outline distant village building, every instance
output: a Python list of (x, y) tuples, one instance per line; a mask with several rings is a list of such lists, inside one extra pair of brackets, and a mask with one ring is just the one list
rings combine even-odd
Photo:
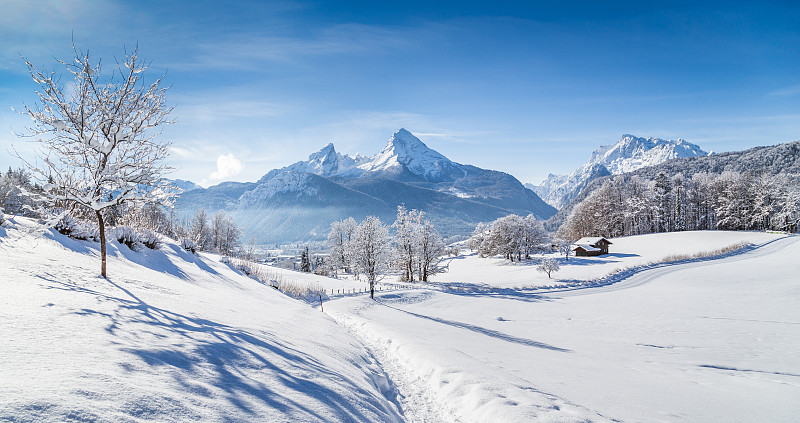
[(584, 237), (574, 243), (575, 247), (573, 250), (576, 256), (597, 256), (605, 254), (608, 254), (608, 246), (613, 244), (604, 237)]

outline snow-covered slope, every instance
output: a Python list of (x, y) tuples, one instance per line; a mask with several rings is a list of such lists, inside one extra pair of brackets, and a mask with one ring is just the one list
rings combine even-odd
[(561, 266), (559, 271), (553, 273), (553, 279), (536, 269), (539, 259), (544, 256), (536, 255), (530, 262), (512, 263), (498, 257), (490, 257), (482, 258), (475, 252), (466, 251), (464, 255), (453, 259), (446, 259), (447, 272), (435, 275), (430, 279), (436, 283), (446, 284), (450, 283), (477, 289), (491, 288), (514, 289), (539, 287), (597, 280), (619, 270), (661, 262), (677, 255), (692, 256), (720, 250), (735, 245), (747, 244), (762, 245), (784, 237), (783, 235), (752, 231), (687, 231), (630, 236), (610, 239), (613, 243), (609, 248), (609, 254), (591, 257), (576, 257), (572, 255), (565, 262), (562, 254), (551, 253), (546, 256), (558, 259)]
[(650, 137), (646, 138), (625, 134), (617, 143), (600, 147), (593, 152), (589, 161), (568, 175), (556, 175), (552, 174), (538, 186), (533, 187), (534, 191), (549, 204), (560, 209), (574, 199), (583, 188), (590, 182), (599, 177), (630, 172), (641, 168), (660, 164), (668, 160), (679, 158), (705, 156), (709, 154), (696, 145), (682, 139), (674, 140), (666, 140)]
[(92, 421), (96, 422), (267, 421), (399, 421), (403, 417), (388, 397), (395, 395), (368, 351), (326, 315), (234, 271), (213, 255), (193, 256), (170, 241), (159, 251), (134, 252), (114, 242), (109, 244), (108, 280), (100, 279), (97, 244), (71, 240), (23, 218), (11, 217), (5, 228), (0, 228), (0, 415), (0, 421), (25, 422)]

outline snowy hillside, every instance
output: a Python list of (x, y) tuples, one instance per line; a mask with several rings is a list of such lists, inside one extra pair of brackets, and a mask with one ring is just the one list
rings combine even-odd
[[(432, 285), (386, 291), (394, 277), (384, 277), (374, 302), (364, 294), (339, 295), (339, 290), (362, 290), (363, 283), (284, 271), (286, 279), (337, 291), (321, 311), (240, 274), (211, 254), (191, 255), (168, 240), (161, 250), (133, 251), (112, 241), (109, 245), (109, 280), (98, 278), (97, 244), (71, 240), (24, 218), (10, 216), (0, 231), (0, 403), (0, 421), (77, 421), (117, 422), (250, 421), (478, 422), (497, 421), (594, 422), (617, 421), (749, 421), (793, 422), (800, 411), (800, 372), (800, 287), (793, 261), (800, 252), (800, 237), (752, 232), (686, 232), (614, 238), (611, 255), (571, 259), (553, 276), (566, 281), (549, 281), (532, 266), (478, 258), (468, 252), (449, 261), (449, 272), (436, 276)], [(595, 288), (512, 289), (596, 278), (618, 268), (656, 261), (674, 253), (691, 254), (718, 249), (744, 240), (755, 245), (724, 257), (656, 266)]]
[(154, 421), (387, 421), (402, 420), (382, 372), (367, 351), (326, 315), (234, 271), (213, 255), (193, 256), (170, 242), (160, 251), (133, 252), (117, 243), (109, 243), (109, 280), (100, 279), (97, 244), (71, 240), (18, 216), (0, 230), (0, 361), (0, 421), (62, 422), (67, 421)]
[(625, 134), (617, 143), (600, 147), (593, 152), (589, 161), (575, 170), (569, 175), (556, 175), (552, 174), (538, 186), (533, 186), (534, 191), (549, 204), (559, 209), (563, 207), (573, 200), (588, 183), (599, 177), (630, 172), (638, 169), (663, 163), (671, 159), (704, 156), (709, 154), (696, 145), (682, 139), (674, 140), (666, 140), (650, 137), (646, 138)]

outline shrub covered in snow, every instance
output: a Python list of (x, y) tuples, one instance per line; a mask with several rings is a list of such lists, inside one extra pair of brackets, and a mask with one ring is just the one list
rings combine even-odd
[(159, 249), (162, 245), (162, 241), (159, 235), (156, 233), (147, 229), (139, 229), (124, 225), (122, 226), (117, 226), (110, 231), (112, 239), (116, 239), (119, 243), (127, 246), (134, 251), (139, 250), (142, 246), (151, 249)]
[(0, 226), (2, 226), (4, 224), (5, 220), (2, 208), (0, 208)]
[(49, 225), (53, 227), (56, 231), (73, 239), (82, 240), (97, 241), (99, 238), (99, 230), (96, 225), (86, 221), (75, 219), (70, 213), (62, 213), (62, 214), (55, 216), (49, 221), (45, 222)]
[(155, 250), (160, 249), (162, 245), (162, 241), (160, 236), (155, 232), (148, 229), (139, 229), (138, 233), (141, 243), (147, 248)]
[(112, 239), (116, 239), (120, 244), (124, 244), (130, 249), (136, 251), (140, 243), (141, 243), (139, 239), (138, 234), (135, 229), (129, 226), (117, 226), (111, 230), (111, 235)]
[(192, 254), (196, 254), (197, 250), (198, 249), (196, 244), (191, 238), (187, 237), (183, 237), (181, 240), (181, 245), (183, 249), (192, 253)]

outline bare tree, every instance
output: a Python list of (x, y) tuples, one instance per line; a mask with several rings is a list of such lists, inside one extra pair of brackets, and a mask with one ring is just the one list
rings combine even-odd
[(158, 128), (170, 123), (168, 116), (173, 109), (165, 105), (165, 88), (161, 86), (163, 75), (148, 84), (141, 78), (149, 64), (142, 63), (138, 56), (138, 47), (130, 53), (125, 52), (122, 63), (117, 62), (110, 72), (104, 74), (101, 61), (92, 59), (88, 51), (84, 53), (73, 43), (74, 61), (58, 61), (73, 76), (74, 92), (70, 93), (54, 72), (36, 68), (30, 61), (24, 60), (31, 76), (38, 85), (38, 104), (32, 108), (25, 105), (23, 113), (34, 121), (24, 136), (33, 137), (41, 148), (38, 155), (42, 164), (28, 165), (33, 175), (40, 181), (51, 201), (70, 202), (94, 211), (99, 226), (101, 247), (101, 275), (106, 278), (106, 238), (102, 210), (125, 203), (168, 203), (174, 194), (162, 176), (170, 169), (162, 163), (168, 154), (169, 143), (157, 142)]
[(560, 266), (557, 260), (553, 258), (547, 258), (542, 260), (536, 270), (547, 273), (549, 279), (551, 277), (551, 273), (559, 270)]
[(406, 281), (413, 281), (414, 277), (416, 252), (415, 253), (416, 234), (421, 223), (421, 213), (415, 210), (407, 211), (404, 205), (397, 206), (397, 216), (396, 220), (392, 226), (395, 230), (394, 244), (395, 256), (394, 265), (399, 272), (401, 280)]
[(374, 286), (378, 275), (388, 267), (390, 258), (389, 236), (388, 229), (376, 216), (367, 216), (358, 226), (352, 239), (352, 252), (353, 264), (355, 268), (359, 269), (361, 273), (367, 276), (370, 288), (370, 297), (374, 299)]
[(212, 244), (211, 229), (208, 220), (208, 216), (204, 208), (200, 208), (193, 217), (189, 231), (189, 236), (198, 249), (203, 250), (207, 249)]
[[(418, 226), (415, 236), (415, 261), (417, 261), (419, 281), (427, 282), (429, 277), (442, 272), (443, 270), (439, 265), (443, 256), (446, 254), (446, 247), (440, 235), (433, 225), (427, 220)], [(422, 217), (422, 212), (419, 212), (420, 218)]]
[(211, 222), (211, 226), (210, 231), (213, 244), (216, 249), (220, 254), (227, 255), (232, 255), (234, 251), (240, 246), (240, 241), (242, 232), (236, 224), (232, 217), (229, 216), (222, 211), (218, 211), (214, 216)]
[(331, 230), (328, 236), (329, 258), (330, 262), (329, 265), (334, 276), (338, 273), (338, 269), (343, 268), (345, 272), (351, 271), (350, 260), (351, 253), (349, 248), (353, 236), (357, 227), (356, 221), (350, 216), (348, 219), (332, 222), (331, 226)]

